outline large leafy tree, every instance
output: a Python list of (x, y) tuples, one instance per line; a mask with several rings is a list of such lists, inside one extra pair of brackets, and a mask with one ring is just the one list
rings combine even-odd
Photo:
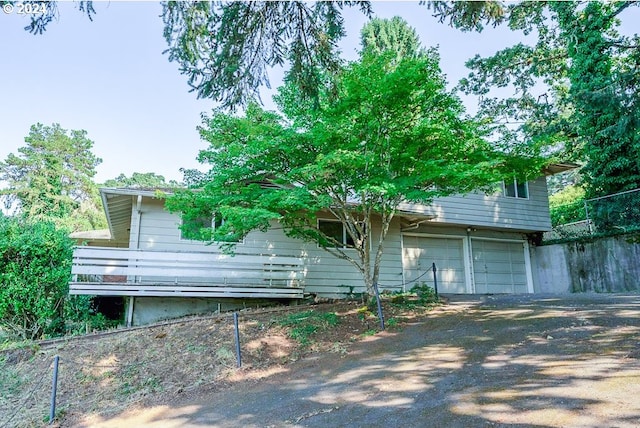
[[(488, 58), (474, 57), (467, 64), (474, 71), (460, 84), (464, 91), (481, 97), (481, 115), (490, 120), (502, 119), (499, 129), (503, 136), (545, 141), (563, 150), (565, 157), (587, 162), (582, 174), (590, 197), (640, 187), (639, 84), (640, 40), (637, 35), (623, 36), (617, 30), (627, 8), (638, 6), (639, 2), (529, 2), (509, 3), (487, 1), (483, 2), (434, 2), (431, 6), (442, 19), (465, 31), (481, 31), (484, 25), (507, 25), (513, 30), (538, 36), (535, 45), (519, 43)], [(513, 89), (513, 95), (505, 98), (492, 96), (492, 89), (506, 87)]]
[(58, 123), (51, 126), (36, 124), (31, 127), (29, 134), (25, 139), (26, 145), (18, 149), (18, 154), (10, 153), (4, 161), (0, 163), (0, 178), (6, 186), (0, 190), (0, 195), (4, 196), (6, 208), (17, 212), (32, 219), (51, 220), (62, 226), (77, 230), (103, 226), (104, 220), (97, 214), (96, 201), (97, 189), (92, 180), (96, 173), (96, 168), (102, 161), (92, 153), (93, 143), (87, 136), (87, 132), (83, 130), (64, 130)]
[[(199, 154), (200, 162), (210, 164), (211, 170), (201, 180), (199, 190), (178, 192), (166, 202), (169, 208), (194, 219), (219, 213), (226, 221), (214, 230), (205, 228), (202, 236), (210, 240), (235, 241), (253, 230), (267, 230), (275, 220), (288, 236), (318, 243), (328, 252), (353, 264), (362, 275), (369, 294), (377, 280), (387, 232), (403, 201), (427, 203), (436, 197), (475, 190), (499, 181), (506, 173), (513, 174), (514, 168), (524, 175), (538, 168), (531, 159), (524, 165), (495, 150), (491, 144), (482, 138), (478, 123), (462, 118), (463, 110), (460, 101), (446, 90), (436, 53), (431, 51), (419, 56), (398, 59), (394, 52), (375, 53), (365, 48), (361, 60), (342, 68), (333, 83), (322, 88), (319, 94), (319, 108), (311, 110), (293, 82), (280, 89), (276, 101), (284, 115), (265, 111), (255, 104), (250, 104), (243, 116), (238, 117), (218, 111), (204, 120), (200, 135), (211, 145)], [(315, 217), (318, 212), (328, 212), (343, 223), (355, 251), (344, 251), (343, 244), (319, 228)]]
[(152, 172), (144, 173), (134, 172), (129, 178), (124, 174), (120, 174), (117, 178), (107, 180), (102, 185), (106, 187), (129, 188), (156, 189), (178, 187), (181, 185), (174, 180), (170, 180), (167, 182), (164, 176)]
[(290, 62), (289, 78), (298, 85), (303, 95), (317, 100), (322, 71), (336, 72), (340, 65), (335, 43), (346, 34), (341, 12), (345, 6), (358, 6), (367, 15), (371, 14), (369, 2), (349, 1), (312, 2), (292, 1), (215, 2), (211, 1), (170, 1), (163, 3), (164, 35), (169, 45), (168, 52), (170, 60), (178, 62), (191, 87), (200, 97), (213, 99), (220, 102), (223, 107), (233, 109), (259, 97), (258, 89), (264, 85), (269, 86), (268, 69)]

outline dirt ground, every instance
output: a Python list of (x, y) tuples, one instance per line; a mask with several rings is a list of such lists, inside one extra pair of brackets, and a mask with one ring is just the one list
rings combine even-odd
[[(235, 370), (216, 388), (200, 388), (189, 393), (175, 392), (156, 395), (152, 400), (107, 417), (96, 414), (62, 420), (62, 426), (127, 427), (339, 427), (367, 426), (438, 427), (514, 426), (521, 427), (640, 427), (640, 296), (603, 295), (452, 297), (448, 305), (437, 308), (425, 316), (408, 319), (402, 327), (370, 336), (359, 333), (360, 340), (342, 344), (334, 337), (335, 348), (308, 354), (296, 361)], [(278, 340), (273, 338), (261, 343), (264, 349), (279, 349)]]

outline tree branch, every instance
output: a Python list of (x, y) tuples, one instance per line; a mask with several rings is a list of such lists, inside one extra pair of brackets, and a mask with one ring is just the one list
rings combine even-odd
[(623, 1), (607, 18), (608, 22), (609, 21), (613, 19), (623, 11), (629, 7), (633, 5), (638, 4), (638, 0), (634, 0), (632, 1)]

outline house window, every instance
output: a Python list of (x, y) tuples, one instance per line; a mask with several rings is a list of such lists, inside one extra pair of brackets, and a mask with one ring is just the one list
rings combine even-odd
[(183, 215), (182, 220), (182, 225), (180, 228), (180, 240), (206, 240), (205, 235), (207, 234), (206, 230), (211, 229), (213, 225), (211, 216), (200, 216), (192, 218), (188, 218)]
[(528, 194), (528, 186), (527, 182), (519, 181), (515, 179), (513, 181), (504, 183), (504, 196), (509, 197), (525, 199), (528, 199), (529, 195)]
[[(320, 219), (322, 220), (318, 220), (318, 230), (328, 237), (332, 238), (339, 243), (341, 243), (343, 248), (346, 247), (354, 247), (354, 242), (352, 238), (348, 233), (342, 222), (338, 220), (324, 220)], [(341, 245), (335, 244), (333, 246), (339, 247)], [(332, 243), (328, 243), (327, 247), (328, 246), (332, 246)]]
[[(224, 218), (218, 214), (211, 216), (200, 216), (189, 219), (183, 216), (182, 221), (182, 226), (180, 229), (180, 238), (183, 240), (194, 240), (207, 241), (212, 238), (214, 231), (225, 223)], [(226, 242), (235, 242), (236, 240), (232, 238), (227, 239), (218, 239), (215, 241)]]

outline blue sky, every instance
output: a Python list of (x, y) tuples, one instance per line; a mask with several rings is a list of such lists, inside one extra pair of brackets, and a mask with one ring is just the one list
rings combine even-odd
[[(93, 152), (103, 160), (95, 180), (101, 182), (122, 173), (153, 172), (164, 175), (168, 179), (181, 179), (180, 167), (192, 168), (200, 166), (195, 159), (199, 150), (205, 147), (196, 130), (202, 112), (208, 112), (215, 106), (210, 100), (199, 100), (189, 90), (186, 77), (180, 74), (176, 63), (170, 63), (163, 52), (167, 48), (162, 33), (161, 6), (155, 2), (95, 2), (96, 13), (93, 23), (75, 9), (75, 3), (61, 3), (59, 21), (52, 23), (43, 35), (34, 36), (22, 29), (29, 22), (25, 16), (0, 14), (0, 160), (22, 146), (31, 125), (38, 122), (48, 125), (56, 123), (67, 129), (84, 129), (95, 143)], [(378, 17), (401, 16), (417, 30), (425, 46), (440, 45), (441, 66), (451, 84), (467, 74), (464, 62), (476, 54), (487, 55), (521, 40), (519, 35), (504, 28), (489, 29), (482, 33), (462, 33), (436, 21), (428, 9), (417, 2), (374, 2), (374, 9)], [(344, 14), (348, 35), (341, 45), (345, 58), (354, 59), (358, 48), (358, 33), (367, 20), (353, 9)], [(272, 87), (278, 86), (279, 73), (273, 73)], [(270, 101), (270, 93), (264, 92), (263, 101)]]

